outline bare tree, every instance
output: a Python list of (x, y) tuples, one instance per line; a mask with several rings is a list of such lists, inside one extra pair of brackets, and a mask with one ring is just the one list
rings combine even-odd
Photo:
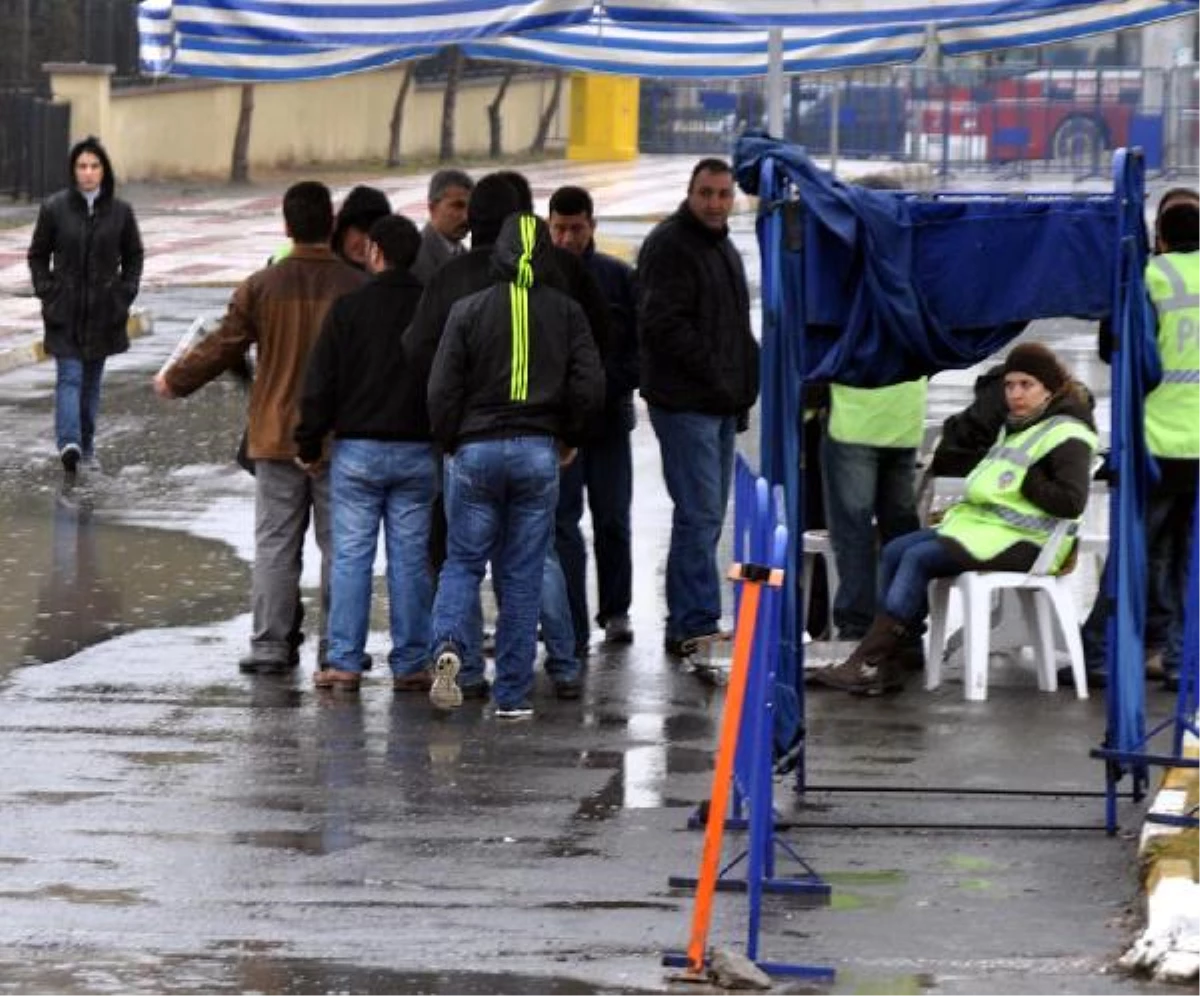
[(400, 148), (404, 106), (411, 88), (413, 73), (411, 66), (406, 68), (395, 99), (389, 129), (389, 141), (387, 159), (387, 166), (396, 168), (400, 163)]
[(502, 123), (501, 108), (503, 100), (516, 72), (515, 68), (510, 67), (505, 70), (494, 100), (487, 107), (487, 112), (489, 127), (489, 153), (492, 158), (499, 158), (502, 154)]
[(540, 119), (537, 131), (529, 150), (530, 152), (539, 154), (544, 152), (546, 143), (551, 125), (558, 111), (563, 86), (564, 74), (560, 71), (556, 71), (550, 99), (543, 111)]
[(249, 177), (248, 155), (254, 107), (254, 84), (243, 84), (241, 88), (239, 116), (236, 128), (231, 164), (230, 181), (234, 183), (246, 183)]
[(448, 50), (448, 62), (446, 83), (444, 93), (440, 149), (439, 158), (442, 163), (455, 159), (455, 144), (454, 139), (458, 86), (464, 59), (462, 51), (458, 46), (451, 46)]

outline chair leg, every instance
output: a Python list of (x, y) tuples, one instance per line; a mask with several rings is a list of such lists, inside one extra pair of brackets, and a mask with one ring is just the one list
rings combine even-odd
[(969, 572), (961, 576), (957, 584), (963, 600), (964, 666), (964, 697), (969, 701), (985, 701), (987, 697), (988, 671), (990, 643), (990, 616), (992, 589), (976, 575)]
[(936, 689), (941, 684), (943, 659), (945, 648), (949, 603), (952, 583), (942, 579), (931, 581), (929, 589), (930, 608), (928, 642), (926, 657), (925, 686), (927, 690)]
[(1077, 698), (1081, 700), (1089, 698), (1085, 670), (1085, 661), (1078, 620), (1073, 596), (1068, 587), (1057, 580), (1045, 591), (1054, 609), (1064, 636), (1064, 642), (1069, 658)]
[(807, 618), (811, 608), (812, 590), (813, 577), (815, 572), (814, 567), (816, 554), (806, 551), (803, 556), (802, 579), (803, 590), (802, 595), (803, 600), (802, 627), (802, 632), (807, 632)]
[(832, 621), (832, 610), (840, 582), (835, 554), (831, 550), (823, 555), (825, 563), (828, 593), (828, 603), (830, 607), (830, 617)]
[(1053, 692), (1057, 690), (1056, 658), (1053, 625), (1051, 614), (1054, 610), (1046, 591), (1042, 589), (1020, 589), (1022, 600), (1027, 602), (1032, 613), (1036, 636), (1035, 648), (1038, 685), (1043, 692)]

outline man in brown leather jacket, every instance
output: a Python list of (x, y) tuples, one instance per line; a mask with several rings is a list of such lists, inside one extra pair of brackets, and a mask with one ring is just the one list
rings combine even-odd
[(245, 673), (279, 672), (295, 666), (299, 658), (290, 639), (300, 580), (300, 552), (311, 515), (322, 556), (321, 584), (322, 628), (327, 614), (330, 546), (329, 491), (326, 467), (309, 475), (296, 464), (297, 449), (293, 436), (298, 419), (298, 403), (310, 353), (329, 308), (337, 298), (363, 285), (367, 276), (340, 260), (329, 248), (334, 219), (330, 192), (322, 183), (307, 181), (293, 185), (283, 196), (283, 216), (294, 248), (286, 258), (251, 275), (235, 290), (220, 328), (154, 380), (155, 391), (162, 397), (185, 397), (241, 361), (252, 344), (257, 350), (257, 373), (251, 390), (248, 415), (248, 454), (256, 466), (255, 562), (253, 572), (251, 653), (238, 663)]

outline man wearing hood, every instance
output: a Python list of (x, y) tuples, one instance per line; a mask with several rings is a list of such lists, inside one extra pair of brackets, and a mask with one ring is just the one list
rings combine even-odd
[(114, 196), (115, 178), (109, 157), (97, 138), (89, 136), (72, 147), (69, 157), (72, 186), (53, 195), (41, 205), (27, 257), (35, 293), (42, 303), (45, 349), (56, 361), (55, 421), (56, 445), (65, 471), (72, 475), (81, 460), (92, 462), (105, 358), (128, 350), (127, 322), (130, 305), (138, 293), (144, 254), (138, 226), (131, 206)]
[(664, 643), (667, 653), (684, 658), (700, 653), (720, 635), (721, 585), (716, 556), (732, 479), (735, 433), (743, 428), (758, 394), (758, 345), (751, 330), (748, 287), (741, 257), (729, 237), (727, 221), (733, 207), (734, 187), (731, 166), (719, 159), (703, 159), (693, 169), (685, 202), (647, 236), (638, 258), (638, 323), (641, 365), (640, 390), (648, 404), (651, 422), (660, 443), (663, 474), (674, 508), (666, 581), (668, 611)]
[(493, 285), (458, 302), (452, 307), (433, 365), (428, 392), (430, 427), (446, 453), (446, 490), (449, 544), (434, 606), (433, 638), (437, 647), (431, 701), (440, 708), (455, 708), (463, 699), (457, 680), (463, 653), (477, 619), (473, 609), (489, 558), (503, 589), (497, 628), (496, 680), (493, 691), (497, 718), (517, 719), (529, 717), (543, 568), (553, 533), (560, 452), (569, 459), (604, 402), (604, 377), (599, 355), (582, 309), (568, 296), (542, 282), (552, 248), (544, 221), (522, 212), (506, 218), (492, 254)]

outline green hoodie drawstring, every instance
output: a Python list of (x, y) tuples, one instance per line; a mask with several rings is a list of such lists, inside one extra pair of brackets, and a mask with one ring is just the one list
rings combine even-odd
[(512, 334), (512, 353), (510, 395), (512, 401), (525, 401), (528, 397), (529, 334), (528, 307), (528, 289), (533, 285), (534, 275), (531, 263), (536, 234), (536, 218), (532, 215), (522, 215), (519, 220), (521, 243), (521, 254), (517, 264), (516, 278), (510, 285), (510, 307)]

